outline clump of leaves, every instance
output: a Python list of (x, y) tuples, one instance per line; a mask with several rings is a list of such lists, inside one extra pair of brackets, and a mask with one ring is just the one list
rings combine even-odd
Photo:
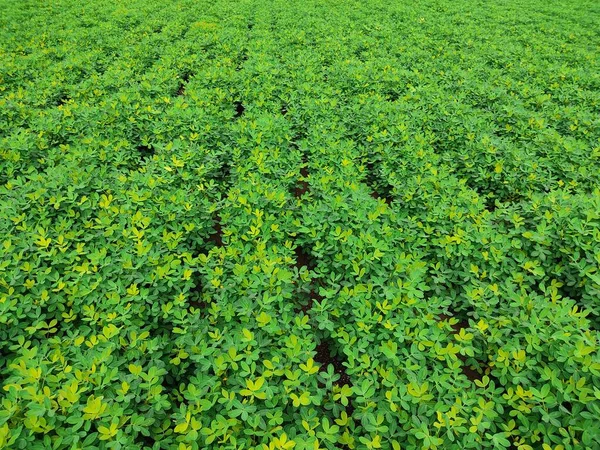
[(134, 2), (64, 1), (55, 9), (3, 1), (0, 33), (0, 347), (0, 448), (199, 449), (431, 449), (504, 448), (557, 450), (599, 447), (600, 387), (600, 147), (597, 10), (585, 4), (570, 8), (541, 2), (467, 3), (316, 2)]

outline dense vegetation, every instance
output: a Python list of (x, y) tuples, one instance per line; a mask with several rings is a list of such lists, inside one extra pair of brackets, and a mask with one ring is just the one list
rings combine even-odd
[(504, 449), (600, 449), (600, 3), (592, 0), (562, 1), (524, 0), (489, 1), (277, 0), (106, 0), (0, 1), (0, 448), (31, 449)]

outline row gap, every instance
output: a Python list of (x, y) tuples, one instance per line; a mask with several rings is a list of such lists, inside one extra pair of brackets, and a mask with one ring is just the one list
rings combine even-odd
[[(347, 372), (346, 366), (344, 365), (347, 361), (343, 352), (336, 343), (330, 336), (325, 336), (320, 339), (315, 349), (316, 353), (313, 359), (320, 364), (320, 372), (326, 372), (329, 365), (333, 365), (334, 371), (340, 377), (333, 384), (339, 388), (340, 388), (346, 385), (351, 388), (354, 386)], [(352, 419), (355, 409), (351, 396), (348, 400), (348, 403), (345, 407), (346, 414)]]
[(366, 180), (365, 180), (371, 191), (370, 195), (375, 199), (383, 199), (389, 206), (393, 201), (393, 186), (380, 174), (381, 170), (375, 163), (370, 160), (368, 160), (365, 165), (367, 172)]
[(139, 152), (141, 160), (144, 162), (149, 159), (151, 159), (155, 155), (156, 151), (155, 147), (151, 144), (145, 145), (141, 144), (137, 146), (137, 151)]
[[(482, 373), (477, 372), (473, 366), (467, 365), (467, 357), (463, 355), (458, 354), (457, 357), (461, 362), (461, 371), (471, 382), (480, 381), (489, 367), (486, 362), (480, 361), (476, 361), (482, 369)], [(450, 314), (440, 313), (437, 318), (439, 322), (444, 322), (454, 318), (458, 320), (458, 322), (454, 324), (450, 324), (452, 335), (457, 335), (464, 329), (468, 329), (470, 325), (465, 317), (462, 317), (452, 311), (449, 311)]]
[(185, 94), (186, 87), (189, 82), (189, 80), (191, 76), (191, 74), (187, 72), (186, 72), (182, 74), (181, 78), (176, 95), (181, 96)]
[(241, 118), (245, 111), (245, 107), (242, 102), (243, 101), (237, 100), (235, 101), (234, 102), (234, 110), (235, 108), (234, 118), (236, 119)]

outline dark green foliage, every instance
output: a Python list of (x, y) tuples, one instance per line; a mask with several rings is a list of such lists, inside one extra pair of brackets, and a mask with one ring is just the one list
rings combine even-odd
[(491, 1), (481, 2), (431, 0), (412, 2), (314, 0), (302, 1), (17, 1), (0, 1), (0, 448), (31, 449), (510, 449), (600, 449), (600, 5), (596, 2)]

